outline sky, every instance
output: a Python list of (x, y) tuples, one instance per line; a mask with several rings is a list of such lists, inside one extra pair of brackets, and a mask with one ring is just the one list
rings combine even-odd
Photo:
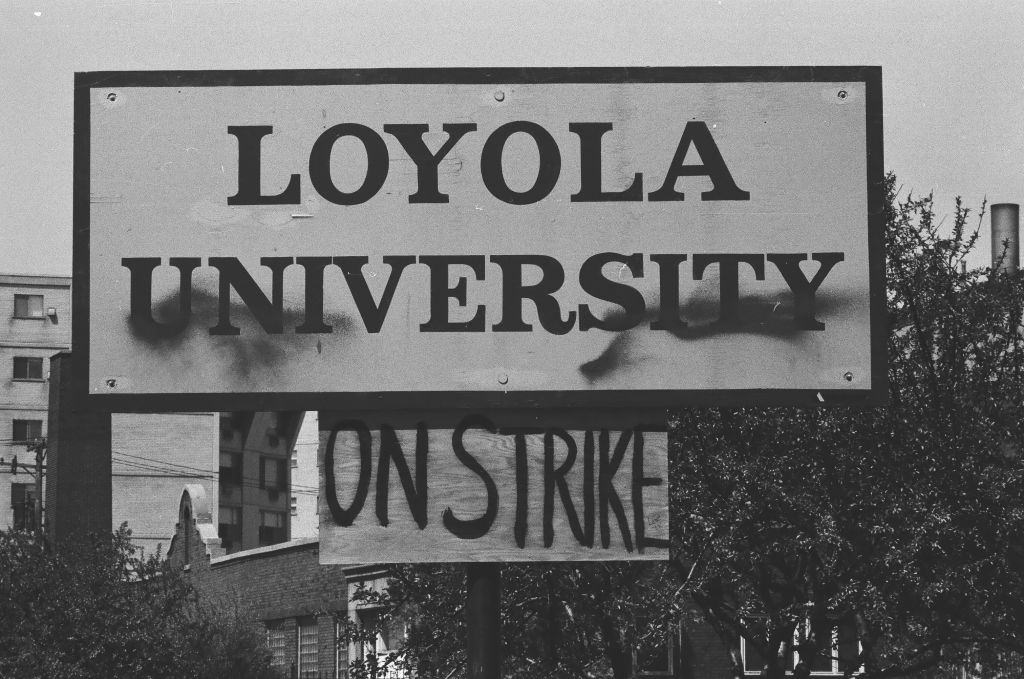
[[(940, 214), (951, 213), (954, 196), (961, 195), (969, 206), (1024, 200), (1024, 3), (950, 1), (825, 2), (704, 0), (685, 2), (436, 2), (188, 2), (69, 2), (0, 0), (0, 272), (70, 274), (72, 251), (72, 105), (74, 72), (94, 70), (535, 66), (881, 65), (883, 74), (885, 168), (896, 173), (905, 192), (934, 193)], [(987, 263), (988, 218), (983, 223), (978, 266)]]

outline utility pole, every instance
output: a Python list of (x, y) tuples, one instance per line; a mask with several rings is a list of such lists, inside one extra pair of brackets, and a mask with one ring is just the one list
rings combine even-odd
[(46, 438), (40, 438), (28, 448), (35, 451), (35, 480), (34, 523), (36, 531), (42, 532), (43, 524), (43, 487), (44, 465), (46, 453)]
[[(46, 438), (40, 438), (26, 444), (26, 452), (35, 452), (36, 459), (34, 471), (29, 465), (20, 463), (17, 455), (13, 456), (9, 464), (12, 475), (16, 475), (20, 469), (32, 476), (34, 481), (35, 495), (33, 503), (33, 520), (32, 525), (34, 530), (41, 532), (42, 528), (43, 506), (42, 500), (43, 496), (43, 481), (45, 470)], [(30, 523), (27, 513), (28, 499), (23, 499), (21, 504), (22, 520), (26, 526)], [(4, 458), (0, 458), (0, 464), (6, 464)]]

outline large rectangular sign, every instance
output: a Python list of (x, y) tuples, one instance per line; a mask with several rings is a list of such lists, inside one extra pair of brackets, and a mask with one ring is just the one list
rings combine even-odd
[(667, 435), (663, 419), (620, 416), (611, 421), (567, 422), (566, 418), (537, 410), (532, 417), (524, 412), (464, 413), (320, 413), (320, 562), (345, 564), (403, 562), (508, 561), (663, 560), (669, 557)]
[(89, 406), (121, 410), (591, 406), (879, 401), (885, 392), (881, 230), (882, 224), (881, 89), (879, 68), (503, 69), (229, 72), (127, 72), (78, 74), (76, 94), (74, 347), (79, 392)]

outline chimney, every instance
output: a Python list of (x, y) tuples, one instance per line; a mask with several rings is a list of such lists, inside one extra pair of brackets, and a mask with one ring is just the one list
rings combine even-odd
[(999, 265), (1001, 271), (1012, 274), (1017, 273), (1019, 266), (1019, 204), (1011, 203), (1001, 203), (991, 205), (992, 262), (993, 266)]

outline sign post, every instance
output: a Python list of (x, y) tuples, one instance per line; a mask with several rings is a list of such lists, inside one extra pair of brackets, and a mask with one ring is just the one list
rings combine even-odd
[(500, 609), (501, 591), (501, 566), (497, 563), (472, 563), (466, 565), (466, 605), (467, 639), (466, 637), (468, 679), (501, 679), (502, 654)]
[(665, 559), (669, 541), (666, 407), (881, 403), (886, 395), (882, 225), (881, 71), (878, 67), (403, 69), (330, 71), (130, 72), (77, 74), (75, 109), (74, 391), (85, 407), (116, 411), (321, 410), (320, 556), (323, 563), (455, 561), (467, 566), (470, 677), (500, 676), (500, 562)]

